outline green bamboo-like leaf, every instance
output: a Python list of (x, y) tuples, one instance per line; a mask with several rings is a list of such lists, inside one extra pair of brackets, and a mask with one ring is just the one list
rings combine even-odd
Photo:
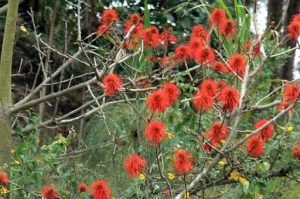
[(216, 0), (218, 7), (224, 10), (225, 10), (226, 13), (229, 18), (233, 18), (230, 12), (228, 7), (226, 5), (223, 0)]
[(148, 4), (147, 0), (144, 0), (144, 15), (143, 17), (145, 29), (146, 28), (150, 27), (150, 21), (151, 23), (150, 17), (150, 13), (148, 8)]

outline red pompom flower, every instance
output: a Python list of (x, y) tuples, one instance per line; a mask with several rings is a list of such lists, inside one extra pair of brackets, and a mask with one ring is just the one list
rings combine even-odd
[(143, 27), (143, 24), (141, 24), (142, 18), (139, 14), (133, 14), (129, 15), (127, 20), (124, 25), (124, 30), (125, 34), (127, 34), (129, 30), (130, 30), (133, 25), (135, 25), (135, 29), (133, 30), (133, 34), (136, 35), (141, 36), (142, 31)]
[(160, 90), (155, 90), (157, 91), (154, 91), (150, 94), (148, 96), (146, 101), (148, 108), (152, 111), (164, 112), (167, 107), (168, 107), (169, 103), (167, 96)]
[(199, 91), (194, 95), (193, 99), (193, 103), (197, 111), (203, 112), (209, 110), (212, 106), (214, 102), (214, 100), (212, 96), (205, 94)]
[(200, 49), (195, 55), (195, 60), (197, 63), (210, 64), (214, 62), (215, 60), (215, 54), (213, 49), (209, 47), (204, 47)]
[(111, 9), (106, 9), (105, 11), (104, 9), (101, 19), (102, 24), (104, 24), (108, 26), (109, 25), (114, 22), (118, 20), (118, 14), (115, 10)]
[(144, 170), (146, 162), (143, 158), (138, 155), (134, 154), (133, 155), (129, 155), (125, 160), (124, 163), (124, 167), (126, 172), (131, 178), (135, 178)]
[(283, 101), (290, 103), (292, 103), (296, 101), (300, 95), (300, 87), (298, 87), (296, 83), (289, 83), (291, 84), (287, 84), (284, 88), (283, 99)]
[(167, 47), (169, 43), (173, 44), (177, 42), (178, 40), (176, 36), (171, 33), (173, 32), (169, 29), (165, 29), (160, 35), (161, 41), (164, 47), (164, 48), (168, 48)]
[(235, 35), (235, 31), (236, 33), (237, 27), (235, 21), (232, 19), (226, 19), (220, 26), (220, 33), (226, 38), (233, 38)]
[(56, 199), (58, 196), (58, 192), (54, 187), (49, 185), (50, 186), (45, 186), (42, 188), (42, 192), (41, 193), (43, 198), (48, 199)]
[(169, 105), (173, 105), (177, 100), (180, 94), (179, 88), (174, 84), (172, 83), (167, 83), (163, 85), (162, 89), (162, 93), (166, 95), (167, 96), (168, 104)]
[(152, 143), (156, 146), (166, 137), (165, 126), (163, 123), (163, 122), (156, 120), (158, 121), (152, 121), (147, 125), (145, 135), (148, 142)]
[(177, 47), (175, 51), (175, 56), (177, 61), (181, 62), (182, 61), (186, 61), (190, 59), (190, 52), (188, 47), (184, 45), (181, 45)]
[(222, 109), (227, 110), (233, 111), (235, 107), (239, 104), (239, 93), (234, 87), (226, 86), (221, 92), (219, 98), (219, 99), (223, 105)]
[(300, 142), (298, 143), (294, 146), (294, 147), (292, 152), (294, 157), (299, 159), (300, 161)]
[(113, 73), (110, 73), (110, 74), (103, 78), (103, 85), (104, 91), (106, 95), (111, 96), (115, 95), (120, 89), (121, 88), (123, 83), (121, 78)]
[(245, 70), (247, 62), (246, 58), (241, 54), (236, 54), (232, 55), (229, 59), (228, 64), (234, 72), (236, 72), (240, 77), (244, 77)]
[(212, 26), (216, 26), (216, 27), (220, 28), (223, 23), (224, 25), (224, 23), (227, 19), (225, 11), (221, 9), (215, 8), (211, 11), (210, 16), (210, 23)]
[(300, 21), (292, 21), (288, 26), (287, 28), (289, 33), (289, 38), (292, 39), (297, 40), (300, 35)]
[(255, 135), (253, 136), (247, 140), (247, 150), (250, 155), (254, 157), (257, 157), (263, 154), (264, 152), (264, 143), (261, 137), (259, 136), (261, 135)]
[(218, 89), (217, 82), (211, 79), (207, 79), (205, 80), (204, 80), (201, 84), (199, 88), (200, 88), (200, 92), (204, 94), (204, 95), (208, 95), (212, 97), (214, 97), (216, 94)]
[(212, 125), (211, 129), (205, 133), (205, 136), (209, 138), (213, 145), (215, 146), (222, 140), (226, 140), (229, 134), (228, 128), (226, 124), (222, 124), (221, 122), (216, 122), (216, 123)]
[(9, 180), (8, 175), (4, 172), (0, 172), (0, 185), (7, 186), (9, 182)]
[(79, 183), (77, 187), (80, 192), (88, 192), (88, 186), (86, 184), (82, 183), (80, 183), (80, 185)]
[(105, 180), (101, 180), (99, 179), (95, 181), (92, 184), (92, 194), (94, 199), (110, 199), (111, 192), (109, 187), (106, 181)]
[[(271, 138), (273, 134), (273, 128), (274, 130), (273, 124), (271, 124), (267, 126), (260, 131), (260, 134), (263, 141), (265, 142)], [(255, 124), (255, 129), (258, 129), (259, 128), (268, 122), (270, 121), (266, 119), (262, 119)]]
[(144, 41), (145, 46), (148, 47), (156, 48), (160, 43), (160, 37), (159, 30), (154, 26), (150, 26), (150, 27), (144, 30), (142, 36), (142, 37)]
[(210, 38), (210, 36), (208, 32), (204, 27), (200, 25), (197, 25), (193, 27), (192, 30), (191, 38), (198, 38), (202, 40), (204, 42), (208, 41)]
[(217, 61), (213, 63), (211, 68), (213, 68), (211, 69), (218, 73), (227, 73), (228, 71), (227, 67), (226, 66), (223, 62), (219, 61)]
[(202, 39), (200, 38), (194, 37), (196, 38), (191, 38), (189, 41), (188, 46), (191, 58), (195, 58), (196, 53), (202, 48), (204, 47), (204, 43)]
[(192, 161), (192, 160), (189, 154), (184, 150), (179, 150), (175, 153), (174, 158), (174, 162), (173, 166), (176, 171), (179, 175), (185, 175), (192, 171), (193, 166)]

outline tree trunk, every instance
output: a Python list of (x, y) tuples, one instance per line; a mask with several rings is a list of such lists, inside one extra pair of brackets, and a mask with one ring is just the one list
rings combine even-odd
[(11, 105), (12, 98), (11, 93), (11, 70), (15, 35), (17, 16), (18, 18), (18, 12), (19, 0), (8, 0), (8, 7), (4, 34), (2, 48), (0, 67), (0, 87), (1, 85), (0, 94), (0, 167), (5, 171), (9, 172), (10, 163), (11, 159), (11, 129), (9, 120), (10, 116), (8, 112), (8, 109)]
[[(274, 27), (278, 24), (280, 20), (282, 15), (283, 7), (284, 0), (269, 0), (268, 3), (268, 12), (267, 27), (271, 26), (272, 25)], [(277, 29), (280, 30), (280, 29), (281, 28)]]

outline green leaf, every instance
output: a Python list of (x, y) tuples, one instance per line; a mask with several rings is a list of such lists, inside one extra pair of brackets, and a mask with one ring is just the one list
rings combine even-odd
[(224, 9), (226, 13), (229, 18), (233, 18), (230, 12), (228, 7), (226, 5), (223, 0), (216, 0), (217, 3), (219, 8), (223, 9), (223, 11)]
[(150, 26), (150, 21), (151, 23), (150, 17), (150, 13), (148, 8), (148, 4), (147, 0), (144, 0), (144, 17), (143, 15), (144, 24), (145, 28), (149, 28)]

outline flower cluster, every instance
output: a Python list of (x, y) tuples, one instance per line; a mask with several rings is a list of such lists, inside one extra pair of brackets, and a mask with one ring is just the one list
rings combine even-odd
[(237, 108), (237, 106), (239, 102), (239, 92), (233, 87), (229, 86), (223, 81), (217, 81), (219, 82), (209, 79), (203, 81), (199, 87), (199, 91), (195, 94), (193, 99), (193, 103), (197, 111), (203, 112), (209, 110), (212, 106), (215, 101), (219, 103), (222, 107), (223, 110), (228, 110), (233, 111), (236, 106)]
[[(91, 191), (93, 198), (94, 199), (110, 199), (110, 195), (111, 195), (109, 186), (105, 180), (103, 180), (97, 179), (99, 180), (94, 181), (91, 186)], [(50, 185), (47, 185), (42, 188), (41, 193), (43, 199), (55, 199), (60, 198), (58, 192), (58, 191), (54, 186)], [(89, 189), (87, 185), (83, 183), (79, 183), (76, 188), (80, 191), (79, 192), (78, 194), (86, 192), (86, 193), (89, 192)]]
[(147, 107), (153, 112), (157, 111), (158, 112), (164, 112), (165, 110), (176, 102), (180, 94), (179, 88), (174, 84), (172, 83), (165, 83), (162, 87), (161, 89), (153, 91), (152, 93), (148, 95), (147, 100)]

